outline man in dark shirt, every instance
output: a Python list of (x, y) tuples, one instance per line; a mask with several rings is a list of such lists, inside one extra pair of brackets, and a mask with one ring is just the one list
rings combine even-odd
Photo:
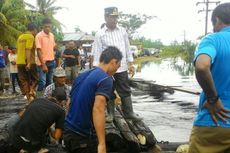
[(65, 69), (67, 77), (67, 84), (72, 84), (72, 82), (74, 79), (78, 74), (78, 69), (80, 66), (80, 56), (79, 52), (76, 48), (74, 41), (70, 41), (68, 44), (68, 48), (64, 50), (63, 54), (62, 55), (63, 58), (65, 58), (64, 62), (65, 66)]
[(23, 149), (29, 152), (37, 151), (41, 149), (44, 145), (45, 135), (47, 131), (47, 130), (51, 125), (55, 123), (55, 131), (51, 132), (51, 136), (56, 140), (59, 140), (62, 135), (63, 125), (64, 124), (65, 112), (63, 108), (62, 107), (64, 104), (66, 100), (66, 93), (64, 89), (62, 88), (56, 88), (53, 92), (51, 97), (47, 99), (43, 98), (38, 98), (33, 101), (32, 102), (26, 109), (18, 123), (14, 126), (14, 132), (12, 137), (10, 140), (12, 147), (9, 148), (8, 152), (11, 153), (17, 153), (22, 149)]

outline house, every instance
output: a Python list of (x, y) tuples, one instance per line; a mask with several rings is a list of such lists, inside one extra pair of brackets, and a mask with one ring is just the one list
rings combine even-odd
[(84, 44), (90, 44), (90, 45), (92, 44), (94, 40), (94, 36), (93, 35), (82, 32), (76, 32), (72, 33), (64, 33), (64, 35), (62, 43), (65, 43), (72, 40), (75, 41), (76, 45), (78, 46), (82, 46)]

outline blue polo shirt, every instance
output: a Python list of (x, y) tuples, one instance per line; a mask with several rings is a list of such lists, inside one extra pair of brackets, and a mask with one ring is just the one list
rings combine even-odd
[(101, 69), (99, 68), (94, 68), (94, 69), (84, 72), (78, 76), (75, 80), (70, 95), (71, 93), (71, 103), (69, 111), (65, 120), (65, 129), (67, 129), (84, 136), (91, 137), (95, 137), (96, 135), (95, 130), (93, 124), (92, 111), (96, 95), (101, 95), (105, 96), (107, 100), (110, 98), (112, 92), (112, 88), (113, 82), (112, 77), (110, 76)]
[(5, 68), (5, 58), (4, 51), (2, 50), (0, 50), (0, 68)]
[[(211, 59), (211, 72), (215, 85), (218, 95), (220, 98), (225, 108), (230, 109), (230, 26), (224, 28), (219, 32), (208, 35), (202, 39), (195, 52), (195, 61), (199, 55), (203, 54), (207, 54)], [(194, 122), (194, 125), (199, 126), (216, 126), (214, 122), (213, 122), (209, 113), (207, 109), (202, 107), (206, 99), (204, 92), (202, 92), (200, 96), (199, 107), (197, 115)], [(221, 127), (226, 127), (230, 128), (230, 123), (225, 123), (218, 119), (218, 123), (219, 123)], [(230, 122), (229, 118), (228, 121)]]

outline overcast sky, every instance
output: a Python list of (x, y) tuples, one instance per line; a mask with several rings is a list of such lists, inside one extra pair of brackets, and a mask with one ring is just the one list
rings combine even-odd
[[(176, 40), (180, 42), (184, 40), (184, 37), (189, 40), (195, 41), (197, 37), (198, 37), (204, 34), (205, 24), (205, 16), (204, 12), (198, 14), (198, 10), (204, 9), (205, 4), (200, 4), (196, 7), (197, 0), (57, 0), (56, 6), (61, 6), (65, 8), (61, 10), (55, 15), (58, 20), (66, 26), (63, 28), (63, 32), (74, 32), (74, 27), (78, 26), (82, 31), (90, 33), (93, 31), (97, 31), (102, 23), (104, 22), (104, 15), (103, 15), (105, 7), (114, 6), (118, 7), (118, 10), (127, 13), (135, 14), (137, 13), (150, 15), (159, 17), (150, 21), (142, 27), (139, 31), (140, 35), (154, 40), (161, 39), (163, 43), (168, 44), (174, 40)], [(208, 31), (211, 32), (212, 28), (209, 18), (209, 26)], [(25, 0), (30, 3), (35, 4), (35, 0)], [(210, 4), (210, 9), (213, 9), (216, 5), (214, 4)], [(221, 0), (222, 3), (229, 0)], [(201, 0), (198, 2), (202, 2), (205, 0)], [(209, 17), (212, 15), (209, 13)]]

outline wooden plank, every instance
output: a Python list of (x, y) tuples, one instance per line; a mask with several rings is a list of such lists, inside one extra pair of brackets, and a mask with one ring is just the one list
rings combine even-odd
[[(136, 87), (141, 90), (148, 90), (146, 91), (152, 90), (158, 90), (160, 92), (166, 92), (173, 93), (169, 90), (174, 90), (187, 93), (192, 94), (198, 95), (201, 93), (198, 91), (193, 90), (189, 89), (185, 89), (181, 87), (183, 86), (169, 86), (157, 84), (156, 85), (155, 81), (148, 81), (140, 79), (131, 79), (129, 80), (132, 86)], [(152, 91), (154, 92), (156, 91)]]

